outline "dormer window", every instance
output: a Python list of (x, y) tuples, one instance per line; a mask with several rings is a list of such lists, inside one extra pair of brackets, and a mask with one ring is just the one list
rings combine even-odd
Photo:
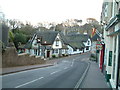
[(56, 42), (56, 46), (59, 46), (59, 39), (57, 37)]
[(90, 45), (90, 41), (88, 41), (88, 45)]
[(37, 38), (37, 43), (41, 43), (41, 38)]
[(56, 41), (56, 46), (59, 46), (59, 41)]

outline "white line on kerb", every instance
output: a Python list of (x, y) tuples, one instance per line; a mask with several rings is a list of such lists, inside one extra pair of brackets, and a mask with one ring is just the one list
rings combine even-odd
[(29, 82), (23, 84), (15, 87), (16, 88), (18, 88), (26, 85), (34, 82), (43, 78), (45, 77), (40, 77), (40, 78), (33, 80)]

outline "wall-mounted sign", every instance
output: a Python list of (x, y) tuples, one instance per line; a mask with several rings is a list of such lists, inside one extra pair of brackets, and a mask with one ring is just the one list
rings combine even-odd
[(103, 49), (102, 44), (96, 44), (96, 50), (102, 50)]

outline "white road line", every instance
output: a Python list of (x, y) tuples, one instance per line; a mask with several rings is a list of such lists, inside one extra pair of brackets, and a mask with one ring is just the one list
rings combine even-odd
[(40, 78), (33, 80), (29, 82), (23, 84), (15, 87), (16, 88), (18, 88), (29, 84), (39, 80), (45, 77), (40, 77)]
[(74, 63), (75, 59), (73, 59), (71, 66), (72, 67)]
[(63, 68), (66, 69), (68, 69), (68, 67)]
[(61, 71), (60, 69), (59, 71), (57, 71), (50, 73), (51, 75)]

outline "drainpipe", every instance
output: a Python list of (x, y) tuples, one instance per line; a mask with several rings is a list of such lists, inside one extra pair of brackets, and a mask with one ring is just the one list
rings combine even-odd
[(119, 85), (120, 86), (119, 80), (119, 76), (120, 72), (119, 74), (120, 64), (120, 35), (118, 35), (118, 47), (119, 45), (118, 49), (119, 47), (118, 52), (118, 61), (117, 74), (117, 78), (116, 87), (117, 89)]

